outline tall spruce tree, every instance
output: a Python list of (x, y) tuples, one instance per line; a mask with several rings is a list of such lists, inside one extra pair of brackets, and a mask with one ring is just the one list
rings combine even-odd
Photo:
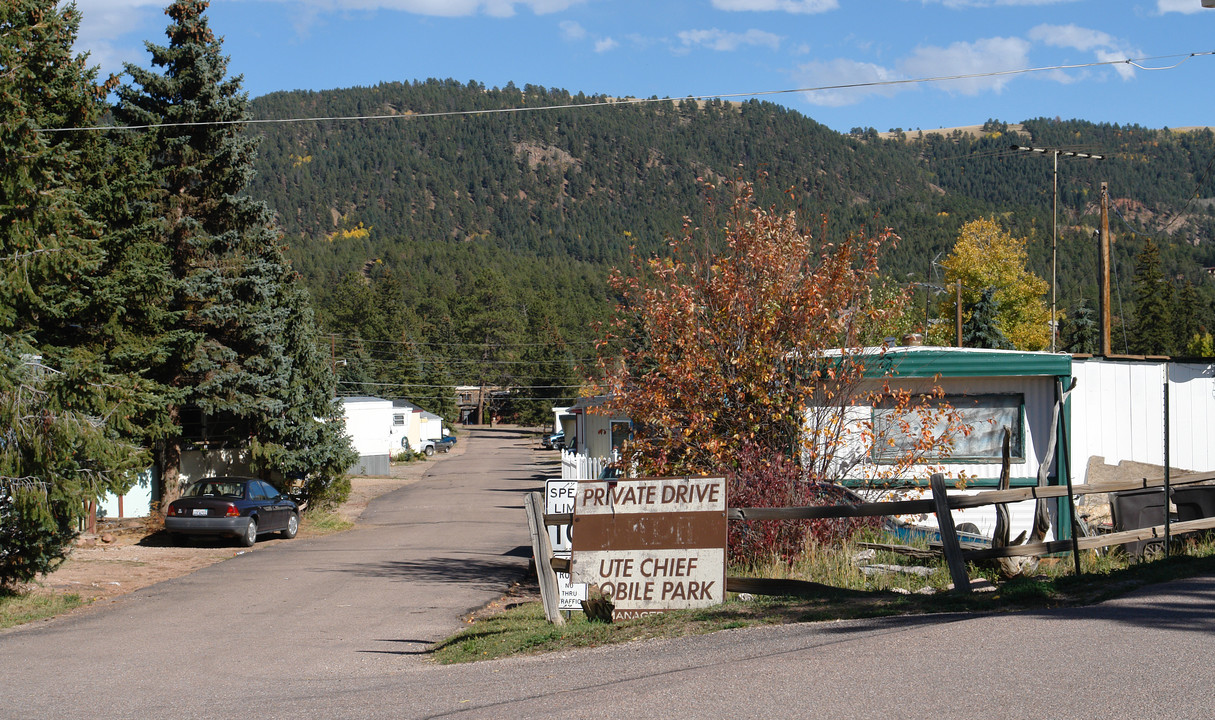
[(1178, 352), (1184, 353), (1193, 338), (1199, 334), (1201, 323), (1201, 315), (1200, 302), (1197, 290), (1192, 281), (1187, 278), (1177, 291), (1174, 297), (1173, 310), (1173, 348)]
[(1063, 319), (1061, 332), (1063, 348), (1066, 352), (1081, 354), (1096, 354), (1099, 350), (1099, 329), (1094, 310), (1082, 299), (1076, 307), (1071, 315)]
[[(326, 364), (312, 362), (316, 351), (293, 343), (315, 343), (311, 314), (280, 248), (281, 234), (268, 207), (245, 194), (256, 152), (256, 140), (245, 134), (247, 97), (241, 90), (241, 78), (227, 78), (227, 61), (204, 16), (206, 0), (179, 0), (169, 6), (168, 46), (147, 44), (155, 71), (127, 65), (132, 82), (119, 89), (115, 118), (124, 125), (144, 127), (156, 151), (149, 170), (156, 186), (150, 197), (162, 218), (154, 233), (167, 250), (174, 291), (168, 306), (184, 351), (166, 356), (154, 371), (158, 379), (178, 393), (167, 412), (170, 424), (180, 427), (185, 408), (195, 409), (205, 418), (224, 418), (236, 432), (233, 441), (252, 448), (251, 463), (258, 474), (273, 481), (316, 473), (322, 483), (335, 480), (343, 468), (335, 468), (350, 453), (333, 396), (333, 381)], [(179, 492), (183, 436), (178, 431), (159, 438), (157, 449), (166, 500)], [(319, 411), (319, 415), (301, 415), (301, 408)], [(334, 426), (327, 430), (318, 427), (327, 422)]]
[(110, 197), (103, 169), (104, 143), (96, 134), (62, 130), (96, 125), (102, 115), (104, 88), (99, 88), (85, 58), (71, 53), (80, 17), (74, 6), (59, 7), (56, 0), (18, 0), (0, 5), (0, 109), (0, 233), (0, 537), (0, 586), (27, 580), (54, 567), (87, 504), (108, 492), (124, 492), (148, 459), (129, 439), (129, 417), (151, 403), (144, 380), (114, 367), (109, 349), (123, 345), (121, 324), (103, 322), (106, 296), (115, 286), (106, 226), (95, 219), (104, 207), (122, 202)]
[(965, 347), (999, 349), (1013, 349), (1013, 345), (1002, 332), (999, 319), (999, 306), (994, 297), (996, 292), (995, 288), (989, 287), (982, 290), (978, 299), (971, 309), (971, 314), (962, 327), (962, 342)]
[(1130, 351), (1135, 354), (1152, 355), (1172, 355), (1176, 351), (1173, 343), (1175, 331), (1172, 308), (1172, 285), (1166, 281), (1162, 270), (1159, 249), (1149, 237), (1137, 257), (1133, 279), (1136, 300), (1135, 319), (1130, 341)]

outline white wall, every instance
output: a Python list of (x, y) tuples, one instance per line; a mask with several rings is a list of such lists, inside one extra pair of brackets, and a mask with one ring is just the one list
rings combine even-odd
[[(1127, 461), (1164, 466), (1164, 400), (1165, 362), (1099, 359), (1075, 360), (1072, 368), (1078, 384), (1072, 396), (1071, 444), (1073, 467), (1081, 474), (1090, 457), (1101, 457), (1108, 466)], [(1215, 471), (1215, 450), (1210, 441), (1210, 428), (1215, 420), (1215, 365), (1204, 363), (1168, 363), (1170, 439), (1170, 466), (1178, 470)]]
[(128, 517), (146, 517), (151, 514), (151, 502), (159, 481), (155, 468), (150, 468), (141, 474), (136, 484), (122, 497), (120, 510), (119, 496), (107, 494), (99, 504), (99, 514), (109, 518)]
[(420, 418), (420, 439), (439, 440), (443, 435), (443, 422), (442, 418), (431, 413), (421, 413)]
[[(390, 442), (391, 450), (394, 455), (404, 451), (404, 441), (408, 442), (410, 448), (416, 451), (420, 444), (420, 410), (408, 407), (393, 406), (393, 423), (390, 427)], [(395, 419), (398, 415), (403, 419), (403, 425), (397, 425)]]
[(352, 438), (352, 445), (361, 458), (349, 472), (358, 475), (384, 475), (388, 473), (391, 444), (391, 436), (393, 408), (392, 401), (375, 398), (343, 398), (347, 434)]

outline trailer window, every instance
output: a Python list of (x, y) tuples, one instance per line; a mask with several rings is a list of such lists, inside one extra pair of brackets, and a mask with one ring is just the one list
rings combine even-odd
[[(949, 395), (929, 401), (927, 412), (900, 411), (889, 401), (873, 407), (874, 441), (872, 451), (873, 461), (881, 463), (892, 463), (914, 451), (916, 440), (924, 435), (924, 424), (931, 423), (931, 437), (939, 439), (946, 435), (951, 437), (952, 445), (942, 442), (944, 452), (934, 449), (922, 454), (922, 460), (929, 462), (1000, 462), (1002, 458), (1002, 437), (1004, 427), (1010, 428), (1010, 462), (1025, 462), (1024, 437), (1024, 395), (1020, 393), (970, 395)], [(957, 419), (953, 428), (945, 417), (947, 408), (952, 408)]]

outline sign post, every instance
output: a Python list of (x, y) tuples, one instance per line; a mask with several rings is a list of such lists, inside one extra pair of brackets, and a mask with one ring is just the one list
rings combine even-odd
[(723, 478), (675, 477), (578, 482), (574, 510), (574, 545), (571, 573), (573, 581), (595, 585), (613, 603), (613, 619), (626, 619), (666, 610), (705, 607), (723, 603), (725, 595), (725, 565), (727, 528), (725, 483)]
[[(573, 513), (577, 482), (551, 479), (545, 482), (545, 515), (564, 514)], [(556, 571), (556, 575), (559, 589), (558, 610), (581, 610), (581, 601), (586, 600), (588, 596), (588, 586), (583, 583), (572, 583), (569, 572)], [(572, 547), (572, 525), (556, 525), (547, 527), (554, 557), (570, 559)]]

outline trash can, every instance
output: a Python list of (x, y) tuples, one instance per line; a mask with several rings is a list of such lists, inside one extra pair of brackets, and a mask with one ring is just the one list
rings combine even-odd
[(1215, 516), (1215, 486), (1193, 486), (1173, 489), (1173, 501), (1175, 506), (1178, 521), (1186, 521), (1207, 518)]
[[(1145, 489), (1110, 493), (1111, 513), (1115, 532), (1163, 525), (1165, 521), (1165, 499), (1164, 488)], [(1126, 542), (1122, 546), (1126, 552), (1136, 558), (1141, 558), (1148, 546), (1158, 546), (1163, 550), (1163, 538)]]

